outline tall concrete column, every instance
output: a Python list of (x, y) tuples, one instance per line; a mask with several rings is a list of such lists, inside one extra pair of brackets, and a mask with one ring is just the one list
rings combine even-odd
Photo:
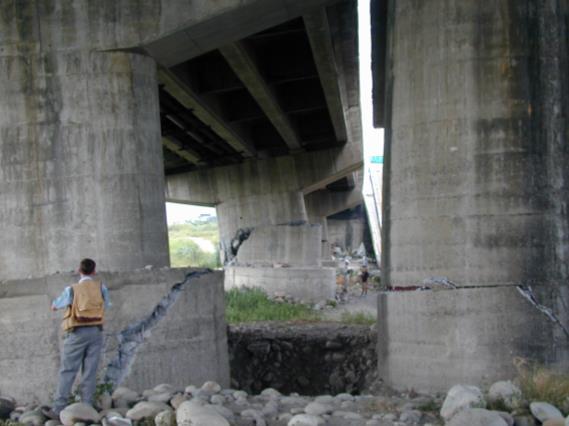
[(335, 266), (335, 262), (331, 260), (331, 251), (329, 239), (328, 228), (328, 221), (326, 216), (314, 216), (309, 214), (309, 222), (312, 224), (319, 224), (321, 228), (321, 246), (322, 264), (328, 266)]
[[(566, 292), (569, 256), (568, 207), (569, 198), (568, 177), (569, 151), (567, 147), (568, 83), (566, 18), (559, 1), (503, 0), (492, 2), (431, 0), (427, 1), (398, 0), (389, 3), (387, 88), (385, 230), (383, 266), (386, 284), (399, 287), (421, 285), (425, 277), (446, 277), (463, 291), (384, 296), (380, 308), (382, 346), (379, 365), (389, 382), (401, 386), (440, 387), (470, 379), (480, 382), (485, 376), (493, 378), (513, 371), (511, 356), (530, 356), (544, 362), (563, 361), (566, 337), (554, 343), (553, 335), (561, 330), (551, 322), (538, 336), (535, 328), (527, 323), (536, 311), (512, 285), (533, 286), (538, 300), (558, 313), (559, 294)], [(495, 312), (497, 300), (509, 314), (505, 319)], [(439, 312), (446, 303), (455, 305), (447, 311)], [(448, 315), (448, 319), (435, 323), (435, 318)], [(427, 328), (438, 328), (436, 337)], [(424, 368), (428, 358), (433, 368)]]
[(52, 51), (42, 45), (30, 22), (19, 20), (15, 29), (13, 22), (0, 22), (0, 30), (3, 34), (0, 49), (0, 136), (0, 236), (0, 280), (42, 275), (73, 269), (81, 257), (94, 257), (104, 270), (130, 270), (150, 264), (160, 267), (169, 263), (165, 214), (163, 166), (160, 139), (159, 108), (154, 60), (140, 55), (118, 52), (109, 53), (79, 50)]

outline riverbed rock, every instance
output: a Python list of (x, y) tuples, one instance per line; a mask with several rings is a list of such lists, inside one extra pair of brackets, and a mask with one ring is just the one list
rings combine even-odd
[(124, 417), (118, 413), (108, 413), (102, 420), (102, 422), (103, 426), (132, 426), (132, 420)]
[(488, 401), (490, 404), (503, 403), (504, 407), (508, 409), (508, 410), (512, 410), (518, 406), (522, 398), (522, 393), (518, 386), (517, 386), (510, 381), (500, 381), (493, 384), (490, 388), (488, 392)]
[(543, 426), (565, 426), (565, 419), (561, 418), (563, 419), (550, 419), (546, 421), (541, 425)]
[(330, 405), (317, 402), (311, 402), (306, 406), (304, 410), (306, 414), (312, 415), (315, 416), (321, 416), (321, 415), (330, 413), (333, 411), (333, 407)]
[(175, 409), (177, 409), (182, 402), (189, 400), (189, 396), (185, 394), (181, 393), (177, 393), (170, 399), (169, 404)]
[(76, 423), (80, 422), (91, 423), (97, 423), (100, 419), (100, 415), (91, 405), (84, 403), (79, 402), (69, 405), (62, 410), (60, 414), (60, 420), (64, 426), (72, 426)]
[(530, 405), (530, 410), (534, 417), (543, 423), (548, 420), (553, 419), (559, 419), (564, 417), (560, 411), (554, 406), (548, 403), (544, 402), (532, 402)]
[(154, 419), (155, 426), (176, 426), (176, 417), (175, 413), (171, 410), (166, 410), (157, 414)]
[(486, 402), (480, 389), (474, 386), (462, 385), (454, 385), (449, 391), (445, 399), (440, 412), (441, 417), (447, 422), (460, 411), (470, 408), (486, 408)]
[(137, 401), (141, 397), (139, 397), (138, 393), (126, 387), (119, 387), (114, 390), (114, 391), (111, 396), (114, 402), (115, 401), (119, 400), (126, 401), (127, 403), (131, 403)]
[(202, 385), (201, 390), (201, 391), (210, 396), (216, 394), (220, 392), (222, 388), (219, 384), (213, 381), (207, 381)]
[(467, 408), (459, 411), (445, 424), (448, 426), (507, 426), (507, 422), (496, 412), (480, 408)]
[(203, 405), (199, 402), (194, 400), (186, 401), (181, 404), (176, 412), (176, 420), (178, 426), (230, 426), (230, 423), (211, 406), (207, 405)]
[[(45, 416), (41, 412), (40, 410), (28, 410), (21, 414), (18, 419), (18, 422), (30, 426), (42, 426), (46, 420)], [(70, 426), (69, 424), (65, 426)]]
[(168, 391), (164, 392), (156, 393), (148, 397), (148, 401), (167, 403), (171, 400), (172, 396), (171, 392)]
[(320, 426), (325, 424), (325, 421), (320, 417), (307, 414), (298, 414), (291, 418), (287, 425), (288, 426)]
[(153, 401), (142, 401), (137, 403), (134, 407), (127, 411), (126, 417), (136, 421), (141, 420), (145, 418), (153, 418), (159, 413), (166, 410), (171, 410), (170, 406), (164, 403)]

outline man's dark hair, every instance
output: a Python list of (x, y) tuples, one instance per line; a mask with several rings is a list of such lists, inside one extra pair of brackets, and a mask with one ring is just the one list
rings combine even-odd
[(81, 274), (87, 275), (91, 275), (95, 270), (96, 264), (94, 260), (88, 258), (84, 258), (86, 259), (81, 260), (79, 269)]

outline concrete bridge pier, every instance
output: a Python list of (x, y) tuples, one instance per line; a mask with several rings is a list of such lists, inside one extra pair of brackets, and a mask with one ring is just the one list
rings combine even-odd
[[(140, 32), (129, 28), (130, 13), (97, 15), (106, 8), (86, 8), (79, 2), (2, 2), (0, 17), (0, 233), (0, 338), (3, 342), (0, 351), (0, 394), (16, 398), (19, 403), (49, 403), (56, 386), (61, 348), (61, 314), (49, 311), (50, 302), (67, 286), (78, 280), (73, 272), (82, 256), (96, 259), (99, 273), (110, 289), (112, 302), (105, 327), (105, 364), (116, 356), (120, 332), (147, 319), (164, 296), (170, 302), (153, 336), (147, 328), (131, 365), (122, 364), (121, 369), (127, 376), (125, 384), (141, 391), (164, 381), (179, 387), (215, 379), (227, 387), (229, 379), (224, 316), (223, 273), (213, 273), (192, 282), (182, 291), (171, 293), (172, 285), (183, 280), (188, 270), (161, 268), (169, 266), (164, 188), (164, 168), (160, 129), (158, 84), (155, 60), (145, 55), (113, 50), (119, 45), (130, 45)], [(138, 19), (146, 12), (156, 21), (156, 10), (144, 11), (136, 4)], [(163, 362), (162, 351), (168, 352), (168, 362)], [(118, 23), (117, 16), (127, 17)]]
[(167, 266), (169, 262), (164, 202), (164, 180), (158, 114), (159, 108), (154, 60), (141, 55), (119, 52), (108, 53), (78, 50), (61, 52), (41, 50), (37, 39), (15, 48), (4, 39), (4, 49), (0, 63), (0, 72), (4, 77), (0, 82), (0, 187), (3, 201), (0, 205), (0, 233), (4, 236), (0, 248), (0, 280), (42, 275), (68, 270), (70, 258), (93, 257), (110, 270), (130, 270), (148, 265)]
[[(389, 2), (387, 21), (388, 38), (385, 95), (386, 152), (383, 256), (384, 282), (394, 287), (428, 286), (445, 291), (395, 292), (382, 295), (379, 306), (379, 368), (388, 385), (443, 391), (451, 383), (484, 384), (516, 375), (512, 360), (518, 356), (553, 366), (566, 367), (569, 359), (566, 309), (569, 255), (568, 205), (569, 201), (568, 99), (567, 10), (561, 2), (504, 0), (494, 2), (433, 0), (427, 2), (405, 1)], [(559, 322), (551, 321), (536, 308), (542, 304)]]

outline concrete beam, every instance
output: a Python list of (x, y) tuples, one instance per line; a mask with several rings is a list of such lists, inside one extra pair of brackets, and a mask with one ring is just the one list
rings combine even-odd
[(363, 177), (363, 172), (350, 174), (350, 178), (354, 180), (354, 189), (347, 191), (332, 191), (324, 189), (313, 192), (309, 194), (305, 195), (305, 203), (308, 214), (314, 216), (327, 217), (348, 209), (353, 208), (364, 202), (362, 191)]
[(327, 217), (355, 207), (363, 203), (364, 202), (362, 194), (360, 189), (343, 192), (333, 192), (326, 190), (317, 191), (312, 193), (305, 197), (306, 209), (311, 214)]
[[(187, 0), (161, 0), (160, 27), (156, 34), (145, 34), (142, 47), (163, 66), (171, 67), (227, 44), (240, 40), (248, 36), (296, 18), (316, 8), (332, 3), (337, 0), (277, 0), (220, 0), (214, 2), (210, 0), (196, 0), (188, 4)], [(148, 33), (146, 29), (141, 29), (142, 33)]]
[(334, 52), (331, 34), (325, 8), (320, 8), (319, 10), (310, 14), (304, 16), (304, 20), (310, 43), (326, 100), (334, 129), (336, 137), (338, 141), (345, 141), (347, 137), (346, 123), (344, 117), (341, 94), (339, 84), (339, 77)]
[(186, 108), (192, 110), (193, 114), (205, 124), (209, 126), (223, 139), (236, 150), (246, 157), (255, 156), (256, 150), (250, 142), (245, 140), (240, 136), (221, 119), (215, 112), (211, 110), (193, 90), (170, 71), (166, 68), (160, 67), (158, 71), (158, 78), (160, 83), (164, 85), (164, 89)]
[(234, 43), (225, 46), (219, 49), (221, 53), (234, 71), (275, 127), (291, 151), (297, 151), (302, 148), (299, 138), (289, 119), (279, 104), (277, 100), (274, 92), (261, 74), (253, 58), (242, 43)]
[(162, 143), (164, 147), (178, 156), (183, 159), (193, 164), (199, 165), (201, 161), (199, 154), (191, 149), (182, 147), (170, 139), (166, 137), (162, 137)]

